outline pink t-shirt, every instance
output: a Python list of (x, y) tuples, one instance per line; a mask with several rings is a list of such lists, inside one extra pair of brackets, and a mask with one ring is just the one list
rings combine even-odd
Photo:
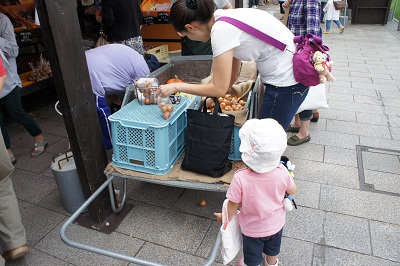
[(285, 224), (286, 212), (283, 206), (283, 201), (286, 190), (290, 189), (294, 186), (294, 182), (287, 169), (281, 164), (276, 168), (266, 173), (260, 174), (255, 172), (248, 168), (238, 170), (234, 175), (226, 196), (232, 202), (241, 204), (240, 208), (239, 223), (243, 234), (250, 237), (264, 237), (272, 235), (280, 231)]

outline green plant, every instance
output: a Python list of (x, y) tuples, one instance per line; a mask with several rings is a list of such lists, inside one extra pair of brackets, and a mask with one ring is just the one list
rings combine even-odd
[(400, 19), (400, 0), (392, 0), (390, 9), (393, 10), (394, 10), (394, 17), (398, 19)]

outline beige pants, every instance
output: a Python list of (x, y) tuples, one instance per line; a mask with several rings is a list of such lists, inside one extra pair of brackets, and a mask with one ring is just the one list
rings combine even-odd
[(26, 243), (26, 233), (21, 221), (21, 217), (16, 196), (11, 181), (10, 176), (14, 169), (5, 146), (2, 134), (0, 133), (0, 246), (3, 251), (16, 248)]

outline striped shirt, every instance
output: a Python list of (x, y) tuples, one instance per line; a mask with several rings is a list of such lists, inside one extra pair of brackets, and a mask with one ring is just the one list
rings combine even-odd
[(320, 5), (321, 5), (319, 0), (291, 0), (290, 11), (288, 23), (289, 23), (289, 28), (295, 36), (304, 36), (309, 33), (322, 37), (322, 31), (320, 27)]

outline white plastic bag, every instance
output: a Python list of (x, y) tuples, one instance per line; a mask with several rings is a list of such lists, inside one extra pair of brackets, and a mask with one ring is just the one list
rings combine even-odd
[(319, 109), (329, 108), (326, 98), (325, 88), (325, 84), (319, 84), (316, 86), (311, 86), (309, 87), (309, 91), (305, 99), (298, 109), (297, 113), (299, 113), (304, 110), (308, 110)]
[(230, 221), (228, 221), (228, 212), (227, 205), (229, 200), (227, 199), (223, 202), (222, 213), (222, 224), (220, 230), (222, 242), (221, 249), (221, 253), (224, 266), (225, 265), (232, 261), (242, 247), (242, 235), (239, 223), (238, 217), (239, 211), (232, 217)]

